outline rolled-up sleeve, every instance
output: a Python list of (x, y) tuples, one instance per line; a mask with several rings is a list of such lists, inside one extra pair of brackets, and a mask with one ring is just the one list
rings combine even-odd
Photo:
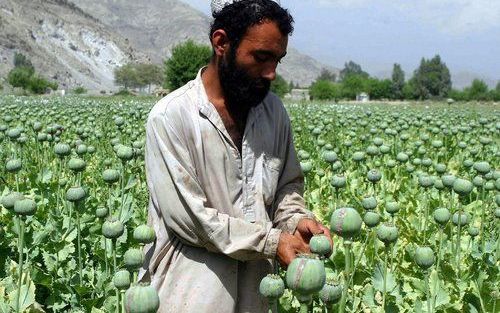
[(303, 197), (304, 185), (304, 179), (296, 153), (294, 146), (293, 137), (290, 121), (285, 110), (284, 115), (285, 146), (285, 155), (283, 168), (278, 183), (275, 199), (273, 205), (274, 211), (273, 226), (282, 230), (293, 234), (299, 221), (304, 218), (315, 219), (314, 214), (305, 208), (305, 202)]
[(222, 253), (240, 261), (271, 258), (275, 257), (281, 230), (274, 228), (271, 222), (263, 223), (253, 223), (221, 213), (215, 208), (210, 206), (196, 175), (196, 171), (181, 133), (166, 115), (158, 113), (149, 117), (146, 127), (146, 176), (151, 199), (155, 210), (158, 210), (167, 228), (171, 230), (180, 240), (186, 244), (198, 247), (203, 247), (212, 252)]

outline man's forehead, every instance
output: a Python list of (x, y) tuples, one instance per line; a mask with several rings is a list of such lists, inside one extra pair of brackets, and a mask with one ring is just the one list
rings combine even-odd
[(267, 21), (250, 27), (245, 35), (241, 40), (241, 44), (245, 44), (245, 42), (250, 45), (251, 45), (253, 50), (267, 50), (276, 53), (280, 55), (286, 53), (286, 50), (288, 42), (288, 35), (283, 35), (276, 24), (276, 23)]
[[(219, 13), (223, 8), (227, 6), (236, 2), (245, 1), (247, 0), (212, 0), (211, 3), (211, 9), (212, 15)], [(279, 4), (280, 4), (280, 1), (278, 0), (270, 0)]]

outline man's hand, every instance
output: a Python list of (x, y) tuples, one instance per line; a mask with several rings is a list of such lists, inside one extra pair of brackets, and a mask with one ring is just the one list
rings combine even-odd
[(293, 235), (299, 239), (307, 245), (307, 249), (309, 250), (309, 242), (312, 236), (319, 234), (325, 234), (329, 240), (332, 248), (333, 247), (333, 243), (330, 232), (329, 228), (328, 228), (312, 219), (306, 218), (300, 220)]
[(307, 244), (297, 237), (286, 232), (282, 232), (279, 241), (276, 255), (277, 259), (282, 267), (286, 268), (293, 260), (296, 256), (296, 254), (303, 253), (310, 253), (309, 247)]

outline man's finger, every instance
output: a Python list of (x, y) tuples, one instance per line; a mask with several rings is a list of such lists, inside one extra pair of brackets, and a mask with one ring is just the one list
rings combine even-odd
[(328, 228), (321, 224), (319, 224), (319, 226), (323, 231), (324, 235), (327, 236), (328, 240), (329, 240), (332, 247), (333, 247), (333, 242), (329, 228)]

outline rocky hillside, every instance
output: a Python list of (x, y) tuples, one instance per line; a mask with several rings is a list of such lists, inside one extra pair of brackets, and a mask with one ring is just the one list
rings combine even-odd
[[(4, 78), (12, 66), (13, 54), (17, 51), (27, 55), (32, 61), (37, 71), (47, 77), (58, 81), (61, 87), (65, 89), (83, 86), (91, 90), (116, 90), (113, 80), (113, 69), (130, 61), (150, 61), (159, 64), (168, 57), (173, 46), (187, 39), (207, 44), (210, 18), (179, 0), (151, 0), (147, 1), (117, 0), (0, 0), (0, 76)], [(288, 80), (292, 80), (304, 86), (310, 84), (324, 66), (312, 58), (300, 53), (290, 46), (287, 56), (278, 71)]]
[(112, 31), (91, 15), (81, 10), (73, 4), (64, 0), (1, 0), (0, 5), (0, 75), (4, 78), (12, 66), (13, 55), (15, 51), (21, 52), (30, 58), (38, 72), (51, 79), (58, 81), (61, 88), (73, 88), (77, 86), (84, 86), (89, 89), (96, 90), (111, 90), (115, 89), (113, 81), (113, 69), (133, 59), (146, 59), (146, 55), (136, 52), (126, 40)]

